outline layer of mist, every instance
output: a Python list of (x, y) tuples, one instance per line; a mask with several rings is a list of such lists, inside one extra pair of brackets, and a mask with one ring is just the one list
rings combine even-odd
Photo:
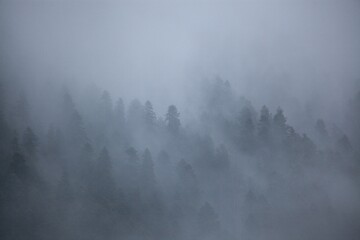
[(239, 1), (45, 1), (0, 1), (0, 239), (38, 239), (211, 240), (265, 239), (271, 240), (336, 239), (360, 239), (360, 80), (360, 1), (283, 1), (279, 0)]

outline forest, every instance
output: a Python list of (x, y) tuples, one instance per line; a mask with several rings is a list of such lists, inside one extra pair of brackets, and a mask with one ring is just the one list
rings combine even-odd
[(0, 0), (0, 240), (360, 240), (360, 0)]
[(180, 109), (170, 103), (166, 113), (158, 113), (150, 101), (141, 102), (135, 98), (126, 105), (120, 96), (111, 96), (108, 91), (95, 87), (90, 90), (83, 85), (81, 98), (73, 95), (71, 86), (48, 84), (39, 91), (29, 91), (21, 81), (1, 80), (0, 108), (0, 239), (132, 239), (180, 239), (209, 240), (266, 239), (358, 239), (360, 227), (359, 175), (360, 165), (360, 92), (348, 99), (348, 124), (353, 130), (350, 135), (320, 119), (313, 123), (313, 131), (306, 133), (300, 132), (289, 124), (285, 113), (280, 106), (272, 112), (266, 105), (256, 110), (249, 100), (236, 94), (228, 81), (217, 78), (203, 82), (197, 114), (193, 121), (183, 122)]

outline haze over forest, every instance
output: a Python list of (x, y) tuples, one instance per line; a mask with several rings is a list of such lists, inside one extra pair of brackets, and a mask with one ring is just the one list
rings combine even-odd
[(355, 0), (339, 1), (262, 0), (246, 1), (102, 1), (37, 0), (22, 1), (0, 0), (0, 239), (121, 239), (130, 240), (151, 239), (200, 240), (275, 239), (360, 239), (360, 88), (360, 2)]

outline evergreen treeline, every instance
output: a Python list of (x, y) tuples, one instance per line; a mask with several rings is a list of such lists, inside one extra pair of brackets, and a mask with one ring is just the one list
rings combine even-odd
[[(87, 93), (85, 98), (75, 102), (70, 90), (65, 88), (56, 90), (58, 97), (52, 96), (44, 99), (56, 99), (49, 103), (54, 113), (49, 117), (32, 109), (33, 104), (40, 104), (27, 99), (27, 91), (17, 90), (18, 85), (7, 82), (1, 85), (0, 114), (0, 154), (1, 158), (0, 187), (0, 239), (215, 239), (355, 239), (359, 234), (359, 149), (358, 140), (360, 136), (354, 130), (352, 140), (338, 128), (329, 128), (326, 121), (319, 119), (314, 124), (314, 131), (308, 135), (300, 133), (288, 124), (284, 111), (280, 107), (273, 113), (265, 105), (257, 111), (248, 100), (235, 96), (228, 82), (218, 79), (210, 83), (205, 83), (201, 95), (202, 102), (196, 121), (188, 124), (181, 121), (180, 110), (174, 105), (170, 105), (166, 113), (158, 116), (150, 100), (143, 103), (135, 99), (126, 106), (121, 98), (114, 100), (106, 90), (100, 94)], [(351, 101), (351, 122), (353, 129), (359, 129), (360, 103), (360, 94)]]

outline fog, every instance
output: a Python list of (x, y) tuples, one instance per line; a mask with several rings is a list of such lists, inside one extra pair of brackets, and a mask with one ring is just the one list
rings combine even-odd
[(102, 1), (38, 0), (20, 1), (0, 0), (0, 120), (1, 190), (0, 239), (49, 239), (55, 233), (55, 239), (350, 239), (358, 239), (360, 234), (360, 195), (359, 189), (360, 152), (360, 1), (260, 0), (249, 1)]

